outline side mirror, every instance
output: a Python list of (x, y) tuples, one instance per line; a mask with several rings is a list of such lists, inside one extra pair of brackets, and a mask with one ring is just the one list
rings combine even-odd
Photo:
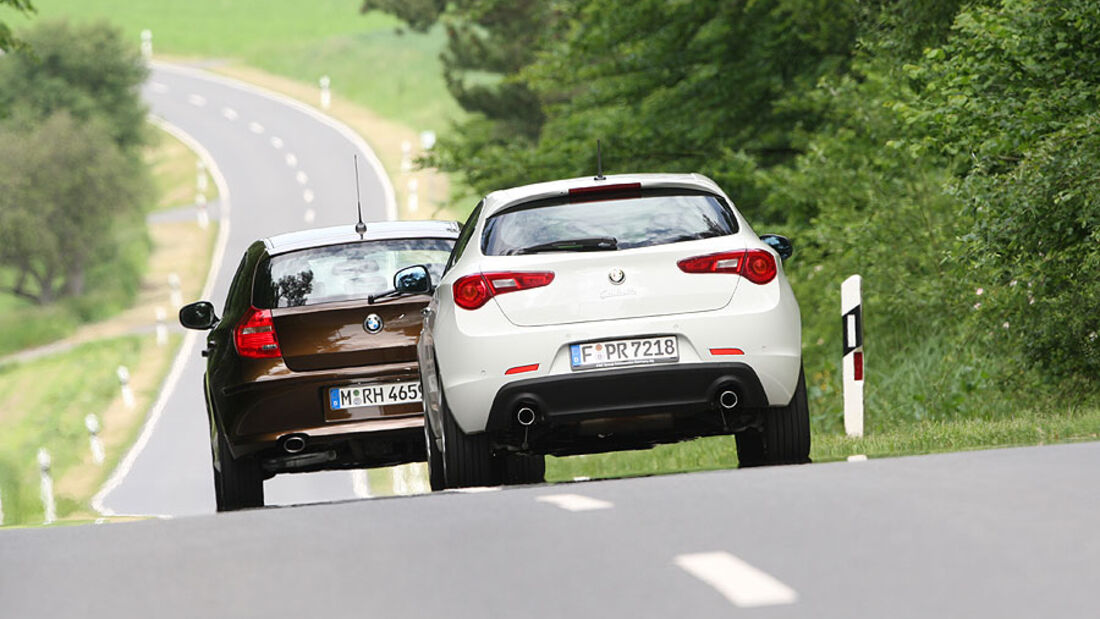
[(766, 234), (760, 236), (760, 240), (772, 247), (779, 255), (782, 260), (786, 260), (792, 256), (794, 248), (792, 242), (787, 238), (783, 236), (774, 234)]
[(179, 312), (179, 320), (182, 326), (189, 329), (202, 330), (207, 330), (213, 327), (218, 321), (213, 304), (207, 301), (199, 301), (183, 306)]
[(431, 277), (427, 269), (424, 265), (415, 265), (399, 270), (394, 277), (394, 290), (399, 293), (418, 294), (425, 294), (431, 292)]

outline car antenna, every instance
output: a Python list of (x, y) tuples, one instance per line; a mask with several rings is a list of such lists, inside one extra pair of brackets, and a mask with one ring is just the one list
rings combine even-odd
[(363, 221), (361, 205), (360, 187), (357, 160), (357, 154), (353, 154), (353, 161), (355, 172), (355, 180), (357, 199), (358, 222), (355, 227), (355, 231), (360, 235), (362, 241), (368, 226)]
[(605, 180), (605, 177), (602, 172), (602, 160), (601, 143), (599, 139), (597, 139), (597, 175), (594, 180), (598, 181)]

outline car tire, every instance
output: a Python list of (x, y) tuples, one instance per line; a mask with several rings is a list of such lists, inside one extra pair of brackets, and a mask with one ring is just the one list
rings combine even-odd
[(542, 484), (545, 480), (545, 455), (532, 455), (510, 454), (501, 457), (504, 468), (503, 475), (503, 484), (508, 485)]
[(501, 483), (501, 476), (493, 456), (488, 435), (484, 433), (468, 435), (458, 426), (447, 405), (445, 395), (441, 394), (441, 414), (443, 422), (443, 458), (445, 483), (448, 488), (455, 488), (493, 486)]
[(735, 438), (738, 452), (739, 468), (772, 465), (809, 463), (810, 439), (810, 427), (804, 371), (800, 370), (796, 391), (789, 404), (781, 408), (769, 408), (763, 410), (764, 422), (763, 432), (753, 429), (747, 430), (737, 434)]
[(437, 441), (429, 419), (425, 411), (424, 424), (424, 430), (426, 445), (427, 464), (430, 488), (434, 492), (446, 489), (443, 459), (442, 452), (439, 450)]
[(257, 458), (245, 457), (234, 460), (229, 451), (228, 445), (223, 435), (219, 433), (218, 439), (219, 461), (221, 470), (214, 469), (215, 490), (217, 511), (222, 512), (254, 507), (262, 507), (264, 503), (263, 485), (264, 477)]

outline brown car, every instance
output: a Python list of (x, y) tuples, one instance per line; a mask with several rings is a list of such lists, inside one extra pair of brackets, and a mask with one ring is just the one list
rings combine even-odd
[(210, 330), (203, 355), (208, 357), (204, 388), (210, 424), (217, 508), (222, 511), (263, 505), (263, 480), (280, 473), (388, 466), (424, 460), (423, 414), (416, 348), (424, 308), (430, 297), (430, 281), (438, 281), (458, 234), (457, 223), (426, 222), (373, 222), (361, 236), (351, 225), (283, 234), (253, 243), (246, 251), (231, 284), (221, 319), (209, 301), (194, 302), (180, 309), (180, 323), (191, 329)]

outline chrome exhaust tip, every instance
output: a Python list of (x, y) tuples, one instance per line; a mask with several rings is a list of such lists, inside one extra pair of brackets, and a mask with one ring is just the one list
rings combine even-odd
[(727, 411), (732, 410), (739, 404), (739, 397), (735, 391), (727, 389), (721, 392), (718, 397), (718, 403), (721, 408)]
[(517, 409), (515, 417), (517, 422), (524, 427), (532, 426), (536, 420), (536, 413), (531, 407), (523, 406)]
[(306, 446), (306, 438), (304, 435), (296, 434), (286, 436), (282, 440), (282, 447), (283, 451), (289, 454), (297, 454), (303, 451)]

